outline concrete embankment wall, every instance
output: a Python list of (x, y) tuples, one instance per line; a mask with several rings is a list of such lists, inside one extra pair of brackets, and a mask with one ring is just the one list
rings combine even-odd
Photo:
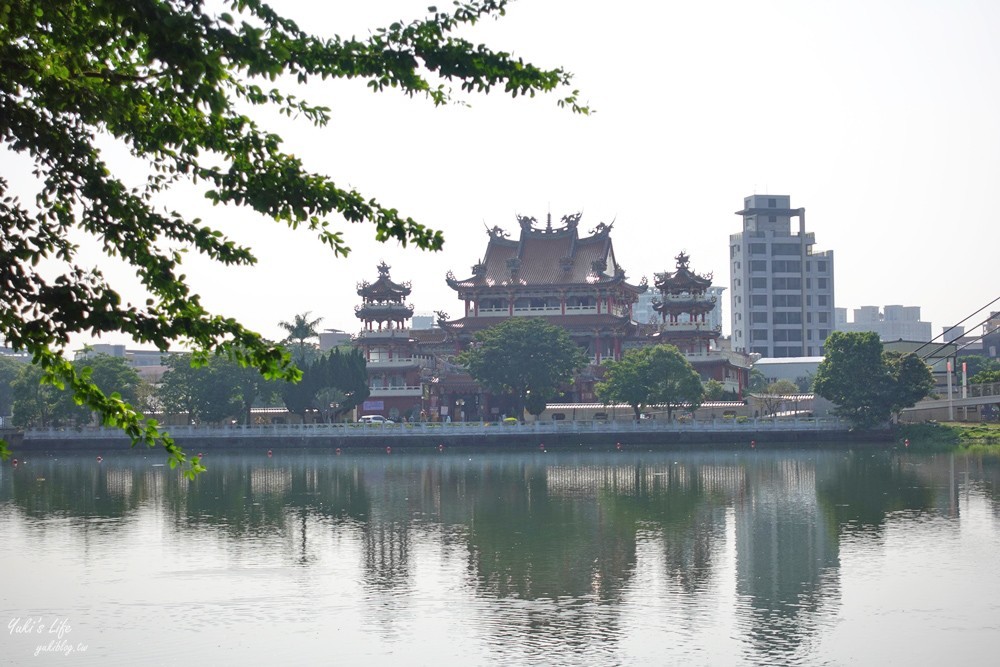
[[(446, 448), (480, 449), (595, 449), (633, 448), (682, 449), (744, 449), (753, 446), (761, 448), (816, 446), (884, 446), (893, 442), (892, 432), (887, 430), (867, 431), (840, 430), (768, 431), (748, 431), (724, 431), (629, 432), (569, 433), (505, 432), (472, 435), (439, 433), (399, 436), (393, 434), (343, 437), (302, 436), (286, 435), (270, 437), (179, 437), (175, 440), (189, 453), (204, 451), (267, 449), (328, 449), (355, 450), (392, 448), (396, 450)], [(50, 452), (61, 451), (94, 451), (129, 447), (129, 441), (123, 437), (101, 439), (35, 438), (24, 439), (17, 447), (20, 451)], [(136, 451), (149, 452), (146, 448), (137, 445)]]

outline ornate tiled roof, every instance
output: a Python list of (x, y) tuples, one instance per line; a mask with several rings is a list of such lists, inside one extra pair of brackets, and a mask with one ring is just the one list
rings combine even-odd
[(577, 230), (581, 214), (562, 216), (562, 227), (553, 228), (550, 214), (544, 227), (537, 227), (535, 218), (519, 216), (520, 234), (518, 241), (511, 239), (509, 234), (497, 226), (488, 230), (489, 240), (485, 255), (471, 270), (471, 278), (457, 279), (449, 272), (447, 279), (449, 286), (458, 291), (496, 287), (561, 286), (608, 284), (617, 283), (637, 293), (645, 291), (645, 283), (635, 285), (627, 284), (625, 271), (616, 263), (610, 237), (613, 224), (600, 223), (585, 237), (580, 237)]
[(379, 274), (378, 279), (372, 283), (365, 281), (358, 284), (357, 294), (368, 301), (384, 302), (388, 301), (397, 302), (401, 301), (411, 293), (410, 283), (394, 283), (389, 276), (390, 267), (383, 261), (377, 267)]
[(655, 275), (654, 284), (661, 292), (677, 293), (688, 292), (704, 292), (712, 283), (713, 274), (699, 275), (689, 269), (689, 256), (683, 251), (675, 257), (677, 270), (673, 273), (666, 272)]

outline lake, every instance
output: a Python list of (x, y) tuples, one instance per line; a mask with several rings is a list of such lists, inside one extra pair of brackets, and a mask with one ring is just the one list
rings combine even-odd
[(0, 595), (0, 664), (346, 664), (541, 665), (984, 664), (1000, 649), (1000, 465), (997, 459), (870, 450), (519, 452), (368, 453), (277, 452), (270, 458), (263, 447), (239, 452), (214, 450), (204, 458), (210, 470), (191, 483), (166, 466), (163, 454), (108, 448), (100, 463), (94, 454), (27, 455), (28, 461), (0, 467), (0, 554), (5, 572)]

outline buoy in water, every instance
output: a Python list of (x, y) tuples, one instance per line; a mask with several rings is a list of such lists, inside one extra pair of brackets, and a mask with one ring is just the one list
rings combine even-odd
[(755, 448), (756, 444), (755, 440), (751, 440), (750, 446), (752, 447), (750, 448)]
[(620, 451), (622, 450), (622, 446), (620, 442), (617, 442), (616, 445), (616, 449)]
[(439, 452), (443, 452), (445, 447), (443, 444), (439, 444), (437, 449), (438, 449)]
[(387, 446), (385, 449), (385, 450), (387, 454), (391, 454), (392, 453), (392, 449), (391, 446)]
[(269, 458), (273, 456), (273, 454), (272, 450), (269, 449), (267, 452), (267, 455)]

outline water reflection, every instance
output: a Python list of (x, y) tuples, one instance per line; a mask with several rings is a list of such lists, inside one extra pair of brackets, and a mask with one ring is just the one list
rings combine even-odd
[[(83, 456), (37, 457), (26, 466), (0, 471), (0, 524), (39, 534), (64, 529), (92, 535), (119, 530), (124, 521), (163, 521), (166, 542), (204, 544), (206, 533), (228, 545), (229, 560), (256, 549), (263, 551), (277, 577), (291, 577), (330, 614), (356, 614), (384, 643), (410, 642), (428, 610), (462, 619), (467, 657), (476, 657), (484, 642), (498, 661), (580, 662), (654, 659), (635, 639), (647, 632), (704, 644), (695, 655), (708, 660), (713, 650), (751, 664), (808, 662), (842, 615), (841, 541), (848, 536), (879, 541), (886, 528), (902, 517), (960, 517), (962, 489), (982, 494), (999, 517), (1000, 465), (994, 460), (837, 451), (804, 453), (684, 454), (669, 453), (454, 455), (333, 456), (326, 453), (280, 455), (212, 453), (209, 471), (193, 482), (138, 455), (107, 456), (102, 464)], [(24, 601), (11, 600), (5, 610), (15, 614)]]

